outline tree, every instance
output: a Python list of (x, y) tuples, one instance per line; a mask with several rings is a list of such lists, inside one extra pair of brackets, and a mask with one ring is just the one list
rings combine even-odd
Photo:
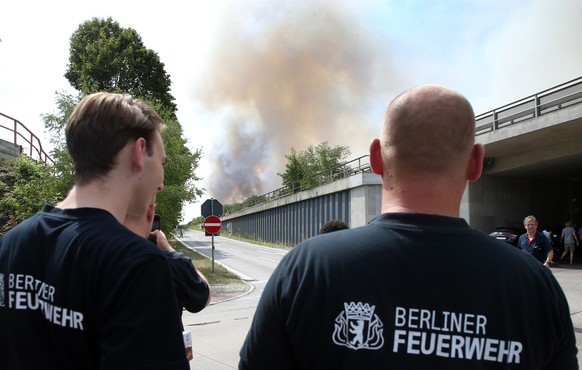
[(292, 192), (296, 192), (317, 186), (335, 179), (336, 175), (345, 172), (346, 168), (343, 164), (350, 154), (349, 148), (345, 146), (339, 146), (331, 147), (327, 141), (315, 146), (309, 146), (305, 151), (298, 153), (295, 148), (291, 148), (291, 153), (285, 156), (288, 161), (286, 165), (286, 169), (283, 174), (279, 173), (277, 174), (282, 177), (283, 186), (290, 188)]
[(71, 159), (67, 151), (64, 133), (64, 127), (68, 118), (82, 97), (82, 93), (76, 96), (62, 92), (56, 92), (57, 97), (56, 101), (59, 113), (47, 114), (42, 115), (42, 117), (45, 127), (50, 134), (50, 140), (53, 145), (51, 156), (54, 161), (53, 168), (53, 172), (56, 176), (55, 183), (55, 188), (58, 193), (63, 194), (63, 198), (73, 186), (74, 182), (74, 167)]
[(53, 204), (63, 197), (56, 189), (55, 183), (56, 177), (53, 172), (53, 167), (47, 165), (43, 163), (24, 155), (20, 155), (16, 160), (2, 160), (0, 164), (0, 231), (5, 232), (23, 220), (33, 215), (41, 209), (45, 203)]
[(71, 85), (85, 95), (98, 91), (109, 91), (122, 92), (154, 102), (166, 107), (174, 114), (176, 110), (175, 99), (170, 93), (171, 80), (157, 54), (153, 51), (145, 48), (138, 33), (133, 28), (123, 28), (110, 18), (104, 19), (94, 18), (80, 25), (71, 37), (70, 48), (69, 67), (65, 74)]
[(170, 114), (161, 110), (157, 110), (165, 121), (166, 127), (162, 132), (162, 138), (164, 142), (166, 153), (168, 157), (168, 162), (165, 167), (164, 189), (157, 197), (157, 202), (156, 213), (163, 215), (162, 224), (162, 230), (167, 232), (172, 230), (177, 227), (182, 220), (181, 212), (184, 203), (193, 201), (202, 195), (202, 190), (196, 187), (194, 182), (200, 180), (194, 173), (198, 167), (202, 152), (200, 148), (192, 153), (188, 148), (186, 139), (184, 139), (182, 128), (176, 119), (169, 118)]
[(63, 129), (66, 122), (76, 105), (84, 95), (99, 91), (122, 92), (142, 99), (157, 111), (166, 124), (166, 129), (161, 133), (169, 161), (165, 168), (165, 190), (158, 195), (156, 212), (162, 216), (162, 231), (172, 231), (181, 222), (181, 213), (184, 203), (193, 201), (203, 193), (194, 185), (199, 178), (194, 174), (202, 154), (201, 148), (193, 152), (189, 149), (180, 124), (177, 119), (174, 99), (170, 93), (170, 79), (156, 53), (145, 48), (136, 30), (122, 28), (110, 18), (103, 20), (95, 18), (80, 25), (71, 38), (70, 65), (65, 75), (73, 87), (79, 90), (78, 96), (57, 93), (58, 113), (43, 115), (45, 126), (50, 133), (54, 148), (51, 154), (55, 160), (55, 171), (59, 176), (56, 186), (62, 192), (71, 188), (74, 182), (74, 172), (71, 160), (67, 152)]
[(283, 174), (278, 173), (278, 175), (282, 177), (282, 185), (292, 189), (295, 188), (299, 188), (301, 184), (301, 180), (305, 177), (305, 172), (306, 170), (303, 156), (305, 155), (299, 154), (293, 146), (289, 155), (285, 155), (287, 160), (286, 169)]

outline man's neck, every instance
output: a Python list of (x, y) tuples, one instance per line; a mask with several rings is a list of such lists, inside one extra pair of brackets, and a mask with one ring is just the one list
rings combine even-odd
[(81, 186), (75, 185), (64, 200), (56, 206), (59, 208), (65, 209), (88, 208), (94, 208), (106, 210), (114, 216), (120, 223), (124, 222), (127, 212), (128, 205), (126, 196), (120, 193), (112, 193), (108, 188), (107, 184), (100, 184), (92, 183), (90, 184)]
[(413, 189), (412, 187), (406, 187), (406, 189), (393, 188), (388, 190), (383, 187), (382, 198), (382, 213), (400, 212), (411, 213), (417, 213), (439, 215), (451, 217), (459, 217), (460, 213), (460, 201), (462, 194), (458, 194), (452, 195), (450, 191), (445, 192), (441, 192), (434, 188)]

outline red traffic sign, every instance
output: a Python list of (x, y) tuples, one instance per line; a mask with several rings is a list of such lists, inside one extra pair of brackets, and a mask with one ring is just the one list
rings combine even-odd
[(207, 217), (206, 217), (203, 224), (205, 231), (211, 234), (215, 234), (219, 232), (221, 229), (221, 221), (219, 217), (212, 215)]

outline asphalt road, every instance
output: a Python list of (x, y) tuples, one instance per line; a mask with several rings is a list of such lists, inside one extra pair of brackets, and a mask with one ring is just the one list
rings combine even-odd
[[(214, 253), (215, 263), (220, 263), (238, 274), (254, 288), (249, 293), (241, 297), (209, 306), (199, 313), (194, 314), (184, 311), (183, 318), (184, 328), (192, 332), (194, 357), (190, 364), (192, 369), (217, 370), (238, 368), (239, 352), (250, 326), (259, 298), (270, 275), (286, 251), (237, 241), (222, 237), (214, 237), (215, 248)], [(582, 260), (578, 259), (576, 264), (552, 267), (553, 272), (562, 287), (568, 299), (579, 351), (578, 362), (582, 364), (582, 293)], [(182, 240), (192, 248), (210, 257), (212, 253), (211, 237), (207, 237), (201, 232), (186, 232)]]
[[(242, 242), (222, 237), (214, 237), (214, 260), (240, 276), (253, 287), (248, 294), (235, 299), (211, 305), (200, 312), (194, 314), (184, 311), (182, 318), (185, 330), (192, 331), (193, 347), (193, 359), (190, 363), (192, 369), (217, 370), (238, 368), (239, 352), (249, 328), (259, 299), (266, 282), (282, 257), (286, 254), (285, 250), (270, 248)], [(181, 240), (191, 248), (207, 256), (212, 258), (212, 248), (211, 237), (207, 237), (203, 232), (190, 231), (185, 233)]]

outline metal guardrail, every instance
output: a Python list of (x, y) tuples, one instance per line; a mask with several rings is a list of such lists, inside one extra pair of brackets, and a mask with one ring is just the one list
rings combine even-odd
[(363, 172), (371, 172), (369, 160), (369, 155), (365, 155), (317, 173), (313, 175), (316, 185), (312, 186), (302, 186), (299, 184), (290, 185), (282, 187), (262, 195), (249, 198), (242, 203), (239, 208), (235, 206), (232, 211), (235, 212), (261, 204), (269, 202), (306, 190), (333, 182)]
[(487, 133), (522, 121), (540, 116), (582, 102), (582, 77), (575, 79), (525, 98), (519, 100), (488, 112), (476, 116), (476, 135)]
[[(0, 128), (9, 131), (13, 137), (13, 144), (21, 147), (21, 153), (27, 154), (24, 149), (25, 147), (19, 143), (23, 141), (28, 144), (27, 152), (30, 157), (42, 161), (46, 164), (54, 164), (54, 162), (50, 156), (43, 150), (42, 145), (39, 138), (35, 135), (23, 124), (19, 121), (7, 115), (0, 113), (0, 116), (12, 121), (11, 126), (5, 125), (0, 120)], [(22, 133), (23, 130), (28, 134), (26, 137)]]

